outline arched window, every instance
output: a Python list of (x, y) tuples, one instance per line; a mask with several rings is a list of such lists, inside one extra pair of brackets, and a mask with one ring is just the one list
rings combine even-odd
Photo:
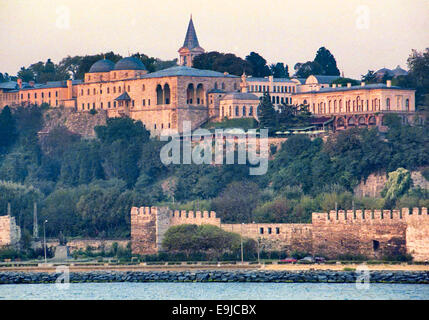
[(194, 89), (194, 85), (191, 83), (190, 83), (187, 88), (187, 104), (193, 104), (194, 100), (195, 91)]
[(246, 108), (244, 105), (242, 108), (242, 115), (243, 117), (246, 116)]
[(156, 92), (157, 100), (156, 104), (158, 105), (162, 105), (164, 101), (163, 100), (163, 90), (160, 84), (158, 84), (156, 88)]
[(203, 84), (199, 84), (198, 83), (196, 92), (197, 100), (197, 104), (204, 104), (204, 93)]
[(249, 109), (249, 116), (253, 116), (253, 106), (250, 106)]
[(169, 84), (165, 84), (164, 87), (164, 103), (166, 104), (170, 104), (170, 89)]
[(387, 98), (386, 101), (386, 106), (387, 110), (390, 110), (390, 98)]
[(233, 116), (232, 115), (232, 108), (233, 107), (229, 106), (229, 117)]
[(224, 106), (222, 106), (222, 110), (221, 115), (222, 119), (224, 116)]
[(221, 87), (223, 91), (225, 88), (225, 83), (222, 83)]
[(145, 91), (145, 85), (143, 83), (142, 87), (142, 91)]
[(410, 111), (409, 100), (410, 99), (406, 99), (405, 101), (406, 111)]
[(239, 108), (237, 105), (235, 108), (235, 116), (238, 117), (239, 115)]
[(218, 89), (218, 84), (216, 81), (214, 84), (214, 89)]
[(234, 83), (234, 90), (237, 90), (237, 83)]
[(121, 87), (119, 85), (118, 90), (118, 92), (121, 93)]

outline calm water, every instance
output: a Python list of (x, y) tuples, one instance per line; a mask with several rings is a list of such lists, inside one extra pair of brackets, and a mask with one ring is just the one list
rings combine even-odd
[(355, 284), (306, 283), (183, 283), (74, 283), (69, 285), (68, 289), (60, 289), (54, 284), (34, 284), (0, 285), (0, 299), (46, 299), (50, 300), (69, 299), (87, 299), (96, 300), (111, 299), (115, 300), (122, 299), (133, 300), (137, 299), (146, 300), (185, 300), (190, 299), (197, 300), (201, 299), (216, 300), (252, 299), (259, 300), (270, 299), (274, 300), (315, 299), (331, 300), (370, 299), (380, 299), (384, 300), (391, 299), (399, 300), (408, 299), (429, 300), (429, 285), (415, 284), (371, 284), (368, 290), (357, 289)]

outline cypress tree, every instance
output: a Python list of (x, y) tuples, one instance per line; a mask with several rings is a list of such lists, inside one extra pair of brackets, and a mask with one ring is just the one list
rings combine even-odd
[(9, 107), (5, 106), (0, 114), (0, 154), (5, 152), (16, 140), (17, 136), (17, 132), (15, 120), (13, 116)]
[(276, 127), (276, 112), (272, 103), (271, 100), (269, 93), (266, 92), (262, 98), (259, 104), (258, 109), (258, 115), (259, 123), (261, 128), (271, 128), (271, 129)]

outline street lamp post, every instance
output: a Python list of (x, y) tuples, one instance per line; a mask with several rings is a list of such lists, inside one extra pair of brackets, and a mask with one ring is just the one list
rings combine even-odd
[(44, 223), (44, 254), (45, 264), (47, 264), (47, 258), (46, 243), (46, 224), (48, 221), (49, 220), (45, 220)]

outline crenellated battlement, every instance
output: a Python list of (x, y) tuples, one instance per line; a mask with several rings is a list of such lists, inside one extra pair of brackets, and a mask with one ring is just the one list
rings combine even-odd
[(196, 211), (176, 210), (171, 212), (170, 220), (172, 225), (189, 224), (195, 224), (199, 225), (204, 224), (210, 224), (220, 226), (221, 223), (220, 218), (216, 218), (216, 213), (213, 211)]
[(426, 219), (429, 221), (428, 211), (426, 207), (418, 208), (416, 207), (411, 210), (408, 208), (403, 208), (400, 210), (378, 210), (380, 209), (372, 210), (332, 210), (327, 213), (312, 213), (312, 224), (323, 223), (388, 223), (407, 223), (408, 220), (413, 219)]

